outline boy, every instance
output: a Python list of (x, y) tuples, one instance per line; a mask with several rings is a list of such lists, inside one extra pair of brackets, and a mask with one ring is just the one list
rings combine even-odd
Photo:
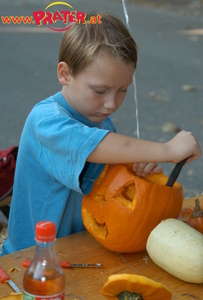
[(100, 13), (102, 24), (79, 24), (75, 23), (65, 32), (60, 48), (58, 68), (58, 78), (62, 87), (61, 91), (36, 105), (28, 116), (23, 130), (19, 148), (8, 228), (8, 237), (2, 248), (2, 255), (17, 251), (35, 244), (34, 237), (35, 224), (39, 221), (45, 219), (55, 222), (57, 230), (57, 237), (65, 236), (85, 229), (81, 217), (81, 195), (89, 193), (95, 180), (101, 172), (105, 164), (134, 163), (134, 170), (138, 176), (162, 172), (162, 168), (157, 166), (156, 162), (171, 162), (176, 163), (187, 157), (189, 161), (199, 158), (201, 154), (199, 146), (192, 134), (184, 131), (180, 132), (170, 141), (164, 144), (160, 143), (145, 141), (117, 134), (110, 117), (121, 105), (125, 97), (129, 85), (131, 84), (137, 61), (137, 46), (126, 28), (118, 18), (108, 13)]

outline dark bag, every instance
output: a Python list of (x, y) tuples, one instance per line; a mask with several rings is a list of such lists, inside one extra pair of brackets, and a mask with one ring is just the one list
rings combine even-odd
[(16, 164), (18, 149), (17, 145), (4, 150), (0, 150), (0, 201), (1, 201), (8, 196), (12, 194), (14, 178), (14, 176)]

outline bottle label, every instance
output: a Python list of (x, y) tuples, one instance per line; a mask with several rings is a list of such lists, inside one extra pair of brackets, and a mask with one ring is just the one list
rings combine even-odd
[(46, 299), (47, 300), (64, 300), (65, 298), (65, 292), (63, 292), (59, 294), (56, 295), (42, 296), (30, 294), (24, 291), (23, 292), (23, 299), (26, 300), (42, 300)]

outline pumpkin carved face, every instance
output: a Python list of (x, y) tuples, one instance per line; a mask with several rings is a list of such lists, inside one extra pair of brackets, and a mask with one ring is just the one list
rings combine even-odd
[(146, 245), (147, 239), (151, 231), (163, 220), (169, 218), (177, 218), (181, 210), (183, 201), (183, 193), (182, 186), (177, 182), (171, 187), (165, 186), (168, 177), (162, 174), (149, 175), (145, 178), (141, 178), (133, 174), (132, 168), (132, 164), (123, 165), (106, 165), (103, 171), (99, 177), (95, 182), (89, 195), (83, 197), (82, 204), (82, 214), (83, 222), (88, 232), (100, 243), (108, 249), (117, 252), (124, 252), (129, 253), (142, 251), (146, 249)]

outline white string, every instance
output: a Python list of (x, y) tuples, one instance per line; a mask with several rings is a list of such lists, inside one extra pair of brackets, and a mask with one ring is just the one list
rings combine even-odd
[(125, 4), (125, 0), (122, 0), (123, 8), (126, 21), (126, 25), (129, 31), (130, 31), (129, 17), (128, 14), (127, 9)]
[[(137, 137), (139, 140), (140, 136), (139, 131), (139, 127), (138, 110), (138, 105), (137, 94), (136, 83), (135, 72), (133, 75), (133, 81), (134, 93), (134, 97), (136, 109), (136, 115), (137, 131)], [(125, 4), (125, 0), (122, 0), (123, 7), (126, 23), (126, 25), (130, 33), (129, 15), (128, 17), (128, 14), (127, 9)]]

